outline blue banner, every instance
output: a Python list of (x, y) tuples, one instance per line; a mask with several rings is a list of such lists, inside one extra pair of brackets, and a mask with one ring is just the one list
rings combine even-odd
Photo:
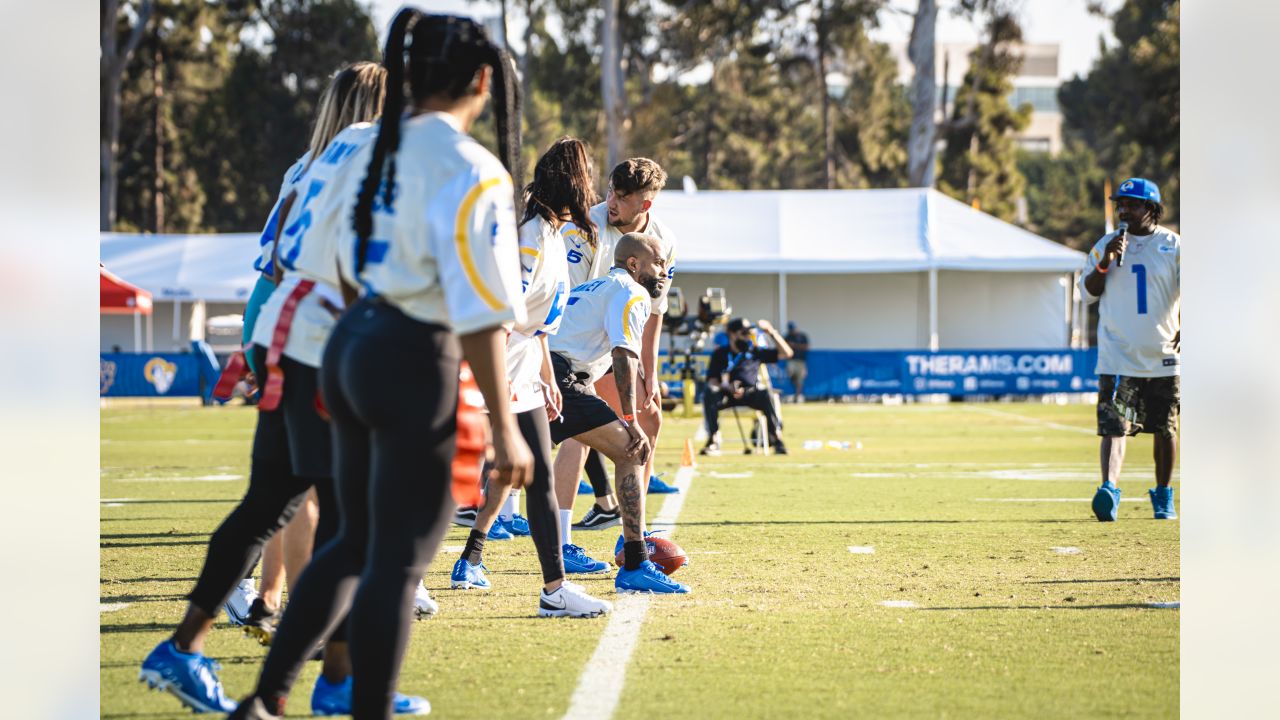
[(201, 395), (200, 369), (196, 357), (189, 353), (101, 353), (100, 358), (100, 397), (193, 397)]
[[(811, 350), (808, 355), (808, 370), (804, 391), (806, 396), (815, 398), (881, 394), (1016, 395), (1097, 391), (1098, 385), (1094, 372), (1097, 350), (966, 350), (929, 351), (851, 351)], [(682, 355), (672, 362), (664, 355), (661, 359), (661, 379), (667, 383), (673, 397), (681, 396), (680, 370), (683, 366)], [(793, 391), (783, 363), (767, 365), (774, 388), (789, 396)], [(693, 356), (697, 382), (703, 383), (709, 352)]]

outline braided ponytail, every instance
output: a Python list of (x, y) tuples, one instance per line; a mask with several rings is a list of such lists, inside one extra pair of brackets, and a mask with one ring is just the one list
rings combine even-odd
[(394, 155), (398, 147), (401, 118), (405, 105), (405, 63), (404, 58), (405, 38), (410, 26), (423, 15), (415, 9), (405, 8), (396, 15), (388, 32), (383, 63), (387, 70), (385, 95), (379, 127), (367, 173), (361, 185), (354, 212), (353, 224), (357, 237), (355, 272), (357, 278), (365, 265), (369, 242), (373, 229), (373, 203), (382, 179), (384, 162), (391, 156), (391, 171), (387, 186), (386, 202), (390, 205), (390, 195), (394, 181)]

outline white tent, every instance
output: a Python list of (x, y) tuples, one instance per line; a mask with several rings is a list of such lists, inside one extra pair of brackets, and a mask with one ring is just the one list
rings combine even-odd
[(794, 319), (810, 336), (814, 347), (829, 349), (992, 348), (1062, 348), (1076, 343), (1080, 335), (1080, 304), (1074, 293), (1074, 274), (1083, 267), (1085, 255), (985, 214), (931, 189), (665, 192), (658, 197), (653, 212), (676, 233), (679, 242), (675, 285), (682, 288), (692, 308), (706, 287), (724, 287), (735, 315), (769, 318), (781, 324)]
[[(203, 235), (174, 235), (101, 233), (100, 261), (134, 284), (152, 293), (155, 311), (155, 323), (161, 327), (172, 322), (172, 341), (160, 343), (163, 350), (184, 350), (191, 339), (203, 339), (206, 317), (228, 313), (241, 313), (257, 280), (252, 261), (259, 256), (259, 233)], [(103, 350), (125, 345), (123, 325), (115, 318), (103, 317), (99, 342)]]

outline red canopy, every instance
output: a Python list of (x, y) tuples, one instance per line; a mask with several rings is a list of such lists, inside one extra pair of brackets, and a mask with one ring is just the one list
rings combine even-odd
[(150, 293), (127, 282), (109, 272), (100, 263), (100, 313), (105, 314), (130, 314), (139, 313), (148, 315), (152, 314), (152, 297)]

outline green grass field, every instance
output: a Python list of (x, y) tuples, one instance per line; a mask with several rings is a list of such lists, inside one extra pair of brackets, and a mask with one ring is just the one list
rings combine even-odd
[[(814, 405), (784, 408), (790, 456), (743, 456), (728, 442), (724, 457), (700, 459), (673, 537), (692, 557), (676, 577), (694, 586), (692, 596), (654, 598), (644, 619), (615, 718), (940, 717), (958, 718), (1173, 717), (1179, 713), (1179, 611), (1151, 605), (1179, 601), (1179, 524), (1152, 520), (1145, 490), (1153, 485), (1150, 436), (1131, 441), (1122, 486), (1121, 522), (1098, 524), (1087, 507), (1098, 477), (1092, 405)], [(203, 558), (208, 535), (239, 498), (246, 484), (253, 409), (111, 405), (101, 415), (101, 707), (103, 718), (187, 717), (172, 695), (150, 692), (136, 680), (140, 660), (176, 625)], [(442, 608), (437, 618), (415, 624), (400, 689), (429, 697), (440, 718), (561, 717), (607, 622), (536, 619), (539, 574), (531, 542), (490, 543), (485, 555), (496, 589), (486, 594), (448, 590), (448, 572), (457, 551), (441, 551), (425, 579)], [(222, 680), (233, 698), (251, 691), (264, 650), (233, 627), (219, 626), (206, 650), (223, 663)], [(671, 418), (666, 427), (658, 465), (671, 478), (695, 421)], [(305, 715), (319, 663), (309, 663), (288, 704), (292, 714)], [(617, 529), (575, 535), (575, 542), (601, 558), (611, 555)], [(861, 449), (803, 451), (806, 438), (861, 443)], [(582, 581), (592, 594), (613, 598), (612, 575)], [(453, 527), (444, 545), (462, 545), (466, 531)], [(731, 418), (725, 418), (725, 438), (737, 437)], [(661, 496), (651, 496), (650, 517), (661, 507)], [(581, 497), (575, 519), (589, 507)]]

